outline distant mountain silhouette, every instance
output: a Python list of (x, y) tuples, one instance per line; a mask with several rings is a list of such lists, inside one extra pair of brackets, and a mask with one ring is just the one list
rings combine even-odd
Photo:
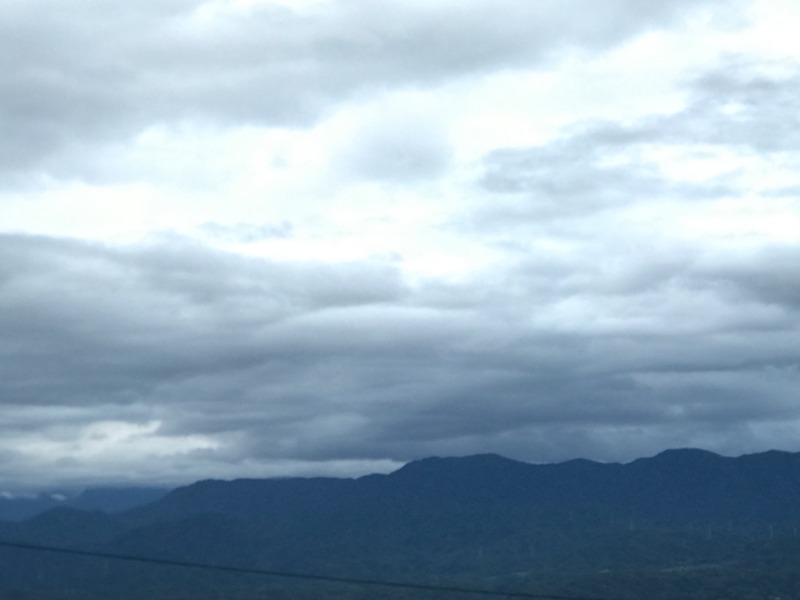
[(35, 496), (0, 497), (0, 521), (19, 521), (27, 519), (51, 509), (59, 507), (69, 507), (92, 511), (96, 510), (110, 513), (123, 511), (156, 501), (166, 495), (168, 488), (146, 487), (103, 487), (101, 488), (89, 488), (76, 495), (67, 495), (53, 492), (47, 493), (41, 493)]
[(441, 514), (501, 509), (518, 509), (552, 515), (578, 511), (586, 517), (594, 515), (628, 519), (636, 518), (652, 524), (679, 525), (698, 521), (731, 524), (746, 527), (760, 523), (778, 523), (800, 517), (800, 454), (774, 451), (729, 459), (701, 449), (668, 450), (656, 456), (624, 464), (574, 460), (557, 464), (530, 464), (494, 455), (480, 455), (457, 458), (428, 458), (412, 462), (388, 475), (371, 475), (357, 479), (303, 478), (222, 481), (206, 480), (172, 491), (161, 500), (134, 512), (144, 521), (186, 517), (201, 514), (223, 514), (256, 517), (270, 515), (276, 519), (328, 517), (357, 513), (362, 520), (373, 514), (379, 518), (411, 511)]
[[(702, 450), (680, 449), (624, 464), (574, 460), (557, 464), (530, 464), (490, 454), (455, 458), (428, 458), (410, 463), (389, 475), (370, 475), (356, 479), (314, 478), (207, 480), (176, 489), (154, 502), (115, 515), (60, 508), (24, 522), (2, 524), (0, 536), (15, 539), (166, 558), (344, 575), (407, 577), (506, 577), (510, 573), (541, 577), (555, 573), (595, 573), (626, 569), (675, 569), (697, 564), (729, 564), (752, 559), (753, 544), (771, 544), (779, 562), (800, 557), (800, 453), (772, 452), (729, 458)], [(0, 556), (15, 565), (14, 577), (29, 568), (4, 551)]]
[(67, 505), (79, 509), (112, 513), (122, 512), (140, 506), (154, 502), (164, 497), (170, 490), (169, 488), (155, 487), (136, 487), (127, 486), (123, 487), (102, 487), (88, 488), (75, 497), (67, 499)]

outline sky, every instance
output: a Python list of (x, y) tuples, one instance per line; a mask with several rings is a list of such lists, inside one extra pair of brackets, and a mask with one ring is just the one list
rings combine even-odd
[(198, 479), (386, 473), (415, 458), (492, 452), (538, 464), (578, 458), (622, 462), (677, 447), (700, 447), (730, 456), (773, 449), (800, 451), (800, 35), (800, 0), (402, 0), (145, 0), (123, 3), (106, 0), (0, 0), (0, 488), (9, 493), (65, 486), (187, 483)]

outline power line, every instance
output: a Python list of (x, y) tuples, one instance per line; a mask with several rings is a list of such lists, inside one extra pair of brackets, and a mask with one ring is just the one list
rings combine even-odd
[(219, 565), (190, 561), (167, 559), (125, 554), (84, 550), (71, 548), (0, 540), (0, 547), (5, 547), (19, 549), (133, 562), (234, 573), (276, 577), (310, 581), (424, 591), (467, 594), (511, 598), (524, 598), (534, 600), (605, 600), (591, 597), (504, 591), (465, 587), (427, 584), (370, 579), (331, 576), (316, 574), (269, 570), (234, 566)]

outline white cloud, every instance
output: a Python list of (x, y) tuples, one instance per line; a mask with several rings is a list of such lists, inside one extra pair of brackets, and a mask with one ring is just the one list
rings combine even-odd
[(199, 450), (215, 450), (220, 444), (207, 436), (196, 435), (176, 436), (165, 436), (158, 433), (162, 423), (155, 421), (144, 423), (132, 423), (117, 421), (99, 421), (80, 426), (77, 431), (65, 431), (59, 427), (34, 437), (27, 435), (23, 438), (4, 441), (6, 447), (20, 453), (24, 460), (42, 463), (93, 462), (106, 469), (119, 471), (143, 461), (160, 460)]

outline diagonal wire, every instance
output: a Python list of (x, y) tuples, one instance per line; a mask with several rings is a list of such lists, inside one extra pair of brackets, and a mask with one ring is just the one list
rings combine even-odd
[(600, 598), (592, 597), (491, 590), (487, 589), (393, 581), (376, 579), (365, 579), (305, 573), (269, 570), (234, 566), (219, 565), (190, 561), (166, 559), (127, 554), (93, 551), (71, 548), (0, 540), (0, 547), (115, 560), (234, 573), (266, 576), (311, 581), (423, 591), (467, 594), (496, 597), (533, 599), (534, 600), (605, 600)]

